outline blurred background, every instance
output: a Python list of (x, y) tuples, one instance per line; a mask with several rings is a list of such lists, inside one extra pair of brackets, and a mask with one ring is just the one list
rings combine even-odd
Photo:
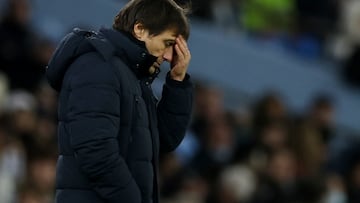
[[(166, 203), (360, 203), (360, 0), (192, 0), (190, 45), (192, 60), (189, 70), (195, 82), (195, 107), (191, 123), (185, 139), (175, 152), (161, 157), (160, 169), (161, 200)], [(55, 173), (57, 154), (57, 94), (48, 85), (44, 77), (45, 68), (52, 53), (63, 36), (75, 27), (94, 30), (104, 27), (111, 27), (114, 17), (127, 0), (0, 0), (0, 203), (53, 203)], [(160, 77), (153, 85), (154, 92), (159, 95), (168, 67), (164, 65)], [(178, 0), (178, 4), (188, 4), (187, 0)]]

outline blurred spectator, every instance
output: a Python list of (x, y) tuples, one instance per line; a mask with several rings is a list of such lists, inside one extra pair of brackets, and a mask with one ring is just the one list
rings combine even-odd
[(335, 136), (335, 130), (333, 125), (334, 119), (334, 109), (332, 101), (330, 97), (320, 95), (312, 101), (309, 112), (308, 113), (303, 120), (297, 122), (299, 122), (295, 128), (293, 134), (292, 145), (295, 150), (299, 160), (301, 169), (300, 173), (305, 177), (310, 177), (312, 178), (321, 176), (324, 170), (327, 159), (327, 154), (329, 141)]
[(177, 192), (171, 199), (166, 199), (168, 200), (163, 202), (174, 203), (204, 203), (207, 195), (208, 195), (209, 191), (209, 186), (207, 182), (207, 181), (197, 174), (191, 173), (185, 173), (182, 177), (180, 184), (179, 190)]
[(172, 196), (179, 190), (181, 185), (181, 181), (183, 177), (183, 170), (184, 170), (183, 166), (177, 158), (177, 157), (174, 153), (170, 153), (160, 157), (160, 164), (159, 169), (162, 175), (159, 184), (161, 193), (164, 198), (167, 198)]
[(336, 175), (329, 175), (326, 182), (327, 191), (326, 192), (323, 201), (325, 203), (348, 203), (347, 198), (346, 190), (344, 181), (343, 180), (340, 176)]
[(254, 103), (253, 111), (254, 115), (253, 116), (253, 120), (252, 124), (253, 124), (254, 133), (257, 134), (257, 130), (262, 129), (268, 122), (275, 121), (284, 122), (284, 123), (288, 122), (288, 115), (287, 108), (282, 100), (281, 96), (276, 93), (272, 92), (271, 92), (264, 94), (258, 101)]
[(13, 135), (17, 137), (21, 141), (24, 146), (25, 150), (27, 156), (30, 157), (36, 154), (41, 153), (47, 154), (56, 152), (56, 146), (55, 126), (53, 121), (48, 119), (44, 117), (40, 117), (37, 113), (37, 103), (34, 95), (24, 91), (13, 91), (9, 96), (5, 105), (9, 119), (9, 127)]
[(43, 199), (47, 201), (43, 201), (45, 202), (51, 202), (53, 199), (54, 188), (55, 178), (55, 171), (56, 161), (54, 154), (52, 155), (48, 155), (40, 154), (36, 156), (33, 156), (28, 162), (28, 168), (27, 172), (28, 172), (26, 183), (30, 185), (33, 190), (40, 194)]
[(228, 164), (232, 161), (236, 148), (236, 144), (233, 130), (226, 119), (219, 118), (208, 125), (205, 131), (206, 132), (204, 142), (197, 154), (195, 156), (190, 166), (192, 168), (200, 174), (205, 178), (211, 182), (215, 181), (221, 170)]
[(44, 76), (46, 67), (56, 47), (55, 46), (54, 42), (51, 41), (45, 37), (39, 36), (37, 36), (37, 38), (34, 44), (34, 50), (32, 51), (33, 55), (33, 71), (32, 73), (34, 78), (33, 79), (34, 85), (32, 89), (29, 90), (35, 91), (38, 87), (39, 83), (44, 81)]
[(325, 148), (324, 144), (321, 140), (316, 132), (312, 131), (314, 129), (307, 129), (303, 128), (295, 138), (293, 142), (295, 146), (294, 148), (297, 156), (299, 160), (299, 170), (300, 176), (309, 179), (317, 180), (322, 174), (325, 162)]
[(246, 110), (242, 108), (237, 110), (228, 112), (228, 118), (230, 121), (234, 132), (236, 145), (236, 149), (233, 156), (233, 163), (239, 164), (240, 163), (244, 163), (249, 161), (249, 157), (251, 154), (257, 141), (255, 136), (253, 135), (251, 123), (252, 116), (252, 112), (249, 111), (251, 110)]
[(358, 160), (352, 165), (351, 169), (348, 174), (347, 181), (348, 192), (349, 198), (348, 202), (351, 203), (353, 203), (360, 202), (360, 160), (358, 156)]
[(334, 102), (330, 96), (328, 95), (322, 94), (318, 94), (314, 99), (310, 107), (310, 113), (308, 118), (310, 123), (320, 131), (322, 140), (326, 143), (328, 143), (332, 138), (335, 134), (335, 125), (334, 127), (335, 115)]
[(353, 52), (355, 47), (360, 44), (360, 27), (358, 23), (360, 18), (360, 2), (356, 0), (348, 0), (344, 1), (339, 1), (339, 19), (338, 28), (337, 32), (333, 33), (334, 40), (329, 42), (332, 43), (330, 46), (332, 56), (338, 61), (342, 61), (349, 57), (352, 52)]
[(274, 120), (268, 122), (265, 126), (262, 127), (258, 134), (255, 134), (255, 142), (250, 154), (250, 165), (258, 172), (263, 172), (266, 168), (267, 163), (271, 154), (279, 150), (289, 148), (289, 139), (287, 125), (286, 127), (285, 123)]
[(12, 91), (9, 95), (7, 99), (5, 107), (6, 109), (6, 113), (9, 114), (11, 122), (10, 123), (11, 130), (18, 135), (22, 136), (24, 134), (32, 133), (35, 128), (36, 122), (36, 116), (35, 111), (36, 107), (36, 103), (35, 99), (33, 95), (25, 91)]
[(37, 108), (37, 112), (39, 116), (47, 119), (55, 124), (57, 123), (57, 93), (51, 88), (49, 84), (45, 83), (41, 83), (37, 89), (35, 93), (36, 99), (38, 104)]
[(11, 89), (19, 88), (34, 91), (44, 72), (44, 66), (38, 65), (43, 63), (45, 61), (40, 61), (41, 57), (46, 60), (44, 55), (43, 57), (40, 50), (43, 45), (36, 46), (37, 40), (30, 26), (30, 22), (31, 6), (29, 0), (7, 0), (7, 8), (1, 20), (0, 25), (0, 70), (8, 77)]
[(210, 124), (215, 120), (226, 117), (223, 101), (223, 94), (219, 88), (208, 86), (201, 84), (197, 84), (195, 91), (195, 97), (194, 114), (191, 129), (200, 140), (202, 143), (206, 139), (204, 130), (205, 131)]
[(207, 202), (210, 203), (246, 203), (250, 201), (254, 194), (256, 187), (256, 181), (257, 183), (256, 175), (247, 165), (238, 164), (227, 167), (222, 173), (219, 180), (219, 183), (213, 192), (211, 193)]
[(299, 202), (304, 194), (301, 194), (298, 187), (297, 172), (297, 161), (293, 153), (289, 150), (281, 150), (272, 153), (268, 162), (266, 171), (260, 178), (259, 186), (258, 187), (253, 200), (254, 203), (280, 203)]
[(360, 87), (360, 70), (359, 66), (360, 44), (360, 27), (359, 23), (360, 17), (360, 2), (356, 0), (348, 0), (344, 1), (340, 1), (339, 6), (341, 12), (338, 32), (334, 34), (334, 39), (330, 43), (330, 51), (333, 57), (338, 61), (339, 61), (342, 68), (341, 72), (344, 80), (348, 84), (353, 87)]
[(206, 180), (200, 177), (199, 173), (194, 171), (190, 168), (188, 168), (179, 161), (174, 153), (169, 153), (171, 154), (161, 156), (160, 169), (161, 174), (160, 181), (160, 185), (161, 197), (163, 198), (162, 202), (171, 202), (185, 203), (189, 202), (196, 203), (201, 203), (205, 198), (208, 192)]
[(25, 188), (20, 191), (19, 198), (19, 203), (50, 203), (49, 199), (48, 198), (44, 198), (41, 193), (31, 187), (32, 186), (26, 185)]
[(0, 72), (0, 112), (3, 112), (4, 110), (4, 105), (6, 101), (9, 91), (9, 84), (7, 76), (3, 73)]
[(20, 142), (13, 137), (6, 126), (6, 118), (2, 116), (0, 122), (0, 196), (1, 202), (8, 203), (16, 201), (18, 187), (24, 177), (25, 173), (25, 157), (23, 148)]

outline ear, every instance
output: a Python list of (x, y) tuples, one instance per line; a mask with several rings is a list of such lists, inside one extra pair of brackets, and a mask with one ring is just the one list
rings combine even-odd
[(143, 41), (143, 37), (144, 38), (146, 31), (145, 33), (145, 29), (144, 26), (140, 23), (135, 23), (133, 30), (134, 37), (138, 39), (139, 40)]

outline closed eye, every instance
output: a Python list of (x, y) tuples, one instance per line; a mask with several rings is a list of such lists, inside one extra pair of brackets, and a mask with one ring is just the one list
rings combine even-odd
[(173, 40), (166, 40), (165, 42), (164, 40), (165, 47), (171, 47), (175, 45), (175, 41)]

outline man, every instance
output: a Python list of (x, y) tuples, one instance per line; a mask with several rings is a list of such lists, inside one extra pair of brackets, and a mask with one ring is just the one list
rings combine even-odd
[[(52, 87), (59, 91), (59, 125), (58, 129), (59, 147), (59, 156), (57, 168), (56, 191), (56, 203), (84, 202), (89, 203), (154, 203), (158, 202), (157, 170), (159, 153), (174, 150), (183, 139), (190, 117), (192, 105), (192, 85), (187, 70), (191, 56), (186, 43), (189, 33), (189, 26), (184, 10), (171, 0), (131, 0), (116, 17), (112, 29), (102, 29), (97, 33), (76, 30), (65, 37), (54, 54), (47, 69), (47, 77)], [(153, 94), (150, 85), (159, 72), (160, 65), (165, 61), (171, 64), (163, 89), (162, 97), (158, 104)]]
[(44, 73), (43, 66), (39, 66), (39, 59), (36, 51), (38, 47), (38, 37), (31, 28), (30, 24), (31, 16), (30, 17), (31, 9), (31, 2), (28, 0), (6, 0), (4, 12), (0, 12), (0, 72), (5, 74), (9, 82), (10, 88), (11, 90), (20, 89), (24, 89), (34, 93), (42, 78)]

